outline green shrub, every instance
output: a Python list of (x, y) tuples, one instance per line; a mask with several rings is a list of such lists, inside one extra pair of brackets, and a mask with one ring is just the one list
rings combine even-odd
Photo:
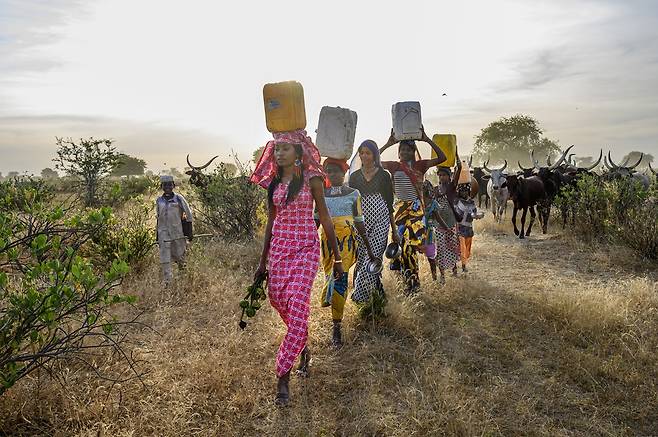
[(555, 202), (558, 208), (565, 207), (574, 212), (576, 217), (573, 229), (578, 237), (589, 242), (616, 242), (631, 248), (640, 256), (654, 260), (658, 258), (658, 189), (654, 186), (647, 190), (632, 179), (621, 179), (606, 181), (596, 176), (581, 176), (575, 188), (571, 187), (565, 188)]
[(28, 176), (24, 177), (11, 178), (4, 181), (0, 182), (0, 211), (27, 210), (33, 205), (37, 205), (44, 202), (48, 202), (52, 200), (54, 196), (54, 191), (53, 186), (41, 179), (37, 179)]
[(555, 212), (565, 208), (575, 215), (574, 230), (579, 237), (587, 241), (600, 241), (607, 238), (610, 225), (610, 212), (608, 208), (612, 198), (611, 192), (599, 177), (584, 175), (577, 182), (576, 187), (568, 187), (562, 190), (561, 194), (555, 200)]
[[(615, 207), (620, 216), (615, 228), (615, 236), (618, 242), (632, 249), (640, 256), (653, 260), (658, 260), (658, 191), (654, 188), (638, 192), (631, 191), (635, 188), (617, 184), (619, 198), (615, 203)], [(623, 211), (619, 205), (623, 205)]]
[(151, 195), (156, 193), (160, 186), (159, 178), (156, 176), (140, 176), (138, 177), (132, 177), (122, 178), (110, 181), (108, 188), (104, 189), (105, 195), (102, 204), (113, 206), (120, 205), (129, 200), (137, 197)]
[(155, 227), (148, 222), (153, 214), (153, 208), (140, 197), (125, 203), (122, 213), (112, 217), (104, 228), (92, 238), (93, 244), (91, 250), (91, 255), (98, 254), (102, 260), (107, 262), (124, 261), (134, 270), (141, 271), (146, 264), (147, 258), (155, 244)]
[(196, 218), (211, 229), (220, 237), (231, 240), (238, 240), (248, 238), (253, 238), (263, 219), (262, 209), (266, 196), (264, 190), (248, 181), (248, 176), (251, 172), (249, 168), (236, 159), (236, 163), (238, 176), (235, 176), (235, 169), (232, 164), (220, 164), (209, 176), (208, 185), (204, 187), (193, 186), (194, 193)]
[[(80, 256), (80, 249), (113, 218), (110, 208), (94, 209), (75, 215), (68, 209), (34, 200), (35, 190), (30, 188), (13, 192), (12, 187), (2, 184), (5, 195), (0, 201), (0, 395), (26, 375), (57, 360), (64, 359), (88, 363), (86, 357), (96, 351), (108, 348), (118, 352), (132, 364), (132, 360), (121, 348), (121, 327), (132, 322), (118, 321), (110, 311), (115, 304), (134, 301), (132, 297), (118, 294), (114, 290), (128, 270), (126, 262), (118, 259), (100, 269), (87, 259)], [(25, 195), (30, 202), (22, 201)]]

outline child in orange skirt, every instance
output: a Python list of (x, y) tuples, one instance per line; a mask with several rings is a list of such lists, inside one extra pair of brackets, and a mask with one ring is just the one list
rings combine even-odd
[(470, 196), (471, 187), (469, 182), (465, 184), (461, 184), (457, 187), (459, 199), (455, 207), (457, 214), (461, 216), (461, 220), (458, 225), (460, 246), (460, 255), (463, 272), (468, 272), (467, 265), (471, 256), (472, 241), (474, 236), (473, 223), (473, 219), (480, 219), (485, 215), (478, 212), (474, 201)]

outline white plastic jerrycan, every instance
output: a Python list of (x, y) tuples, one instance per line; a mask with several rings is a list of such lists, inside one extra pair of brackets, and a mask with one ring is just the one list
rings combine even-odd
[(321, 108), (316, 139), (316, 144), (322, 156), (347, 160), (352, 156), (353, 152), (357, 121), (357, 113), (346, 108), (325, 106)]

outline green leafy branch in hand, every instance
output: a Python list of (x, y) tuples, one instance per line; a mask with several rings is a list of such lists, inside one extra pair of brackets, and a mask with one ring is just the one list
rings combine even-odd
[(239, 326), (242, 329), (246, 329), (247, 323), (244, 319), (245, 315), (249, 318), (254, 317), (258, 309), (262, 308), (261, 302), (267, 298), (266, 292), (265, 292), (267, 276), (267, 272), (259, 277), (254, 281), (254, 283), (247, 287), (247, 293), (241, 301), (239, 305), (242, 310)]

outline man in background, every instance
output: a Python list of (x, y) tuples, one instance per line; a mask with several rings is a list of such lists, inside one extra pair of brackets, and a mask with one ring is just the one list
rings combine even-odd
[(192, 230), (192, 213), (187, 201), (181, 194), (174, 192), (175, 185), (173, 176), (166, 175), (160, 177), (161, 186), (163, 193), (156, 201), (157, 229), (157, 239), (164, 283), (167, 287), (173, 278), (172, 262), (176, 262), (182, 269), (185, 265), (185, 254), (187, 246), (187, 240), (191, 241), (193, 237)]

